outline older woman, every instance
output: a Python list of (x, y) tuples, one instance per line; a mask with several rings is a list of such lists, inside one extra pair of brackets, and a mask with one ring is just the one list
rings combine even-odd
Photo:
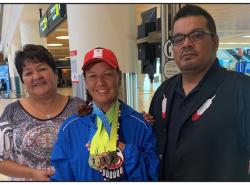
[(40, 181), (47, 180), (53, 173), (50, 169), (50, 157), (52, 148), (56, 138), (59, 127), (61, 124), (67, 117), (76, 112), (77, 108), (82, 101), (78, 98), (68, 97), (57, 93), (57, 85), (58, 77), (55, 62), (52, 56), (44, 46), (34, 45), (26, 45), (23, 50), (16, 53), (15, 64), (21, 80), (25, 87), (28, 94), (28, 96), (22, 99), (8, 105), (5, 109), (0, 119), (0, 173), (8, 176), (17, 177), (12, 180), (28, 180), (28, 179)]
[(76, 114), (72, 116), (64, 122), (59, 131), (58, 138), (53, 150), (51, 161), (56, 170), (55, 175), (51, 177), (52, 180), (73, 181), (101, 181), (105, 180), (112, 181), (144, 181), (157, 180), (158, 172), (158, 160), (156, 152), (156, 142), (151, 125), (144, 120), (143, 116), (118, 99), (118, 90), (121, 83), (121, 72), (115, 55), (111, 50), (103, 48), (94, 48), (85, 55), (83, 68), (83, 72), (89, 99), (85, 105), (79, 110), (80, 116)]

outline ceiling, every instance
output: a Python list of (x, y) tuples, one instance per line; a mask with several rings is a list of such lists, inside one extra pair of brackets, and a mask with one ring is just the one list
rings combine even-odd
[[(230, 47), (228, 48), (243, 47), (250, 47), (250, 38), (246, 38), (242, 36), (250, 35), (250, 25), (249, 21), (250, 13), (250, 4), (198, 4), (202, 7), (208, 11), (213, 17), (216, 23), (217, 29), (218, 34), (220, 39), (220, 48), (225, 48)], [(234, 43), (244, 43), (242, 44), (232, 44)], [(231, 43), (229, 44), (222, 44), (224, 43)]]
[[(208, 11), (212, 15), (216, 22), (217, 30), (220, 40), (220, 48), (250, 47), (250, 38), (245, 38), (241, 36), (250, 35), (250, 25), (249, 21), (250, 13), (250, 4), (198, 4), (202, 7)], [(60, 40), (56, 39), (56, 36), (61, 36), (68, 35), (68, 29), (67, 20), (65, 20), (51, 33), (47, 37), (47, 43), (62, 43), (64, 46), (56, 47), (47, 47), (51, 52), (56, 60), (62, 59), (69, 56), (69, 44), (68, 40)], [(157, 7), (157, 17), (160, 17), (160, 4), (136, 4), (136, 19), (137, 25), (141, 24), (141, 18), (140, 16), (141, 12), (153, 7)], [(28, 6), (28, 8), (32, 8), (36, 7), (36, 10), (33, 10), (35, 15), (33, 16), (39, 16), (38, 6), (39, 7), (43, 8), (44, 12), (48, 8), (49, 4), (33, 4)], [(26, 19), (32, 18), (30, 11), (26, 11), (30, 14), (26, 15)], [(232, 43), (230, 44), (223, 44), (225, 43)], [(236, 43), (238, 44), (231, 44)]]
[[(52, 54), (56, 61), (57, 60), (68, 60), (68, 59), (64, 57), (69, 57), (69, 41), (67, 40), (60, 40), (55, 38), (58, 36), (63, 36), (68, 35), (68, 28), (67, 19), (66, 19), (57, 26), (55, 30), (54, 30), (46, 36), (47, 44), (52, 43), (58, 43), (63, 44), (62, 46), (58, 47), (52, 46), (54, 47), (48, 46), (47, 47)], [(25, 4), (22, 15), (21, 20), (24, 21), (37, 20), (37, 22), (40, 18), (40, 14), (39, 9), (43, 10), (42, 11), (42, 15), (47, 10), (50, 5), (51, 4)]]
[(55, 59), (56, 60), (68, 60), (70, 59), (64, 57), (69, 57), (69, 41), (68, 39), (64, 40), (60, 40), (55, 37), (60, 36), (67, 36), (68, 34), (68, 27), (67, 20), (64, 20), (54, 31), (47, 36), (47, 43), (56, 43), (63, 44), (62, 46), (58, 47), (54, 47), (48, 46), (49, 51), (51, 52)]

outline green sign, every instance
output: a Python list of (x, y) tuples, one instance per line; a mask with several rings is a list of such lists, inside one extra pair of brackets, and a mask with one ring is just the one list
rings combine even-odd
[(45, 37), (48, 34), (54, 29), (55, 29), (57, 25), (61, 23), (66, 17), (66, 4), (52, 4), (48, 9), (44, 15), (42, 17), (39, 22), (40, 34), (41, 37)]
[(41, 37), (45, 37), (48, 33), (49, 29), (48, 30), (48, 26), (47, 11), (41, 18), (39, 22), (39, 29), (40, 35)]

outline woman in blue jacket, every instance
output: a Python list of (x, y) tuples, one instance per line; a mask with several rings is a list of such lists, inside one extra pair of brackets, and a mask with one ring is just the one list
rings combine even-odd
[(64, 122), (59, 131), (58, 139), (53, 149), (51, 161), (56, 170), (54, 176), (50, 180), (65, 181), (154, 181), (158, 179), (158, 167), (159, 161), (156, 151), (156, 141), (151, 124), (147, 123), (144, 119), (142, 115), (118, 99), (118, 90), (121, 83), (121, 72), (115, 55), (111, 50), (103, 48), (94, 48), (86, 54), (84, 58), (83, 71), (88, 97), (86, 104), (79, 109), (79, 114), (71, 116)]

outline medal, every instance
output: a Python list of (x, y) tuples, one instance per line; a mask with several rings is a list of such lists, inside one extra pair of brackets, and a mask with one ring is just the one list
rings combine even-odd
[(114, 152), (111, 153), (111, 155), (113, 159), (113, 160), (107, 168), (110, 169), (117, 169), (122, 166), (123, 162), (124, 162), (124, 158), (122, 153), (120, 149), (118, 147), (117, 150), (114, 154)]
[(110, 158), (108, 154), (106, 153), (101, 153), (103, 154), (99, 154), (100, 162), (100, 169), (102, 169), (110, 165)]
[(101, 170), (100, 171), (104, 177), (104, 179), (110, 181), (120, 177), (123, 173), (123, 167), (122, 165), (124, 161), (124, 158), (122, 153), (120, 149), (118, 147), (116, 151), (117, 152), (110, 152), (108, 153), (110, 160), (110, 165)]
[(119, 106), (118, 100), (115, 105), (104, 115), (102, 111), (96, 106), (93, 108), (93, 112), (97, 115), (96, 122), (97, 126), (97, 130), (90, 130), (90, 139), (89, 137), (90, 145), (89, 166), (94, 169), (99, 171), (104, 178), (104, 180), (112, 181), (116, 180), (122, 176), (123, 172), (123, 166), (124, 158), (121, 150), (117, 146), (117, 142), (119, 139), (118, 131), (119, 127), (119, 119), (120, 115)]
[(118, 159), (117, 153), (115, 152), (109, 152), (108, 154), (110, 158), (110, 165), (115, 165), (113, 164), (117, 163)]
[(100, 159), (98, 155), (90, 155), (89, 160), (88, 161), (90, 166), (95, 169), (98, 170), (100, 169), (101, 165)]

